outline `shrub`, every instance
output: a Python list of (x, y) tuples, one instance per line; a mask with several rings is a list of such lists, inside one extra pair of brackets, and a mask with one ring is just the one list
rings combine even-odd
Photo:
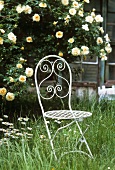
[(1, 22), (0, 27), (0, 70), (1, 70), (0, 77), (1, 83), (2, 81), (0, 92), (1, 97), (6, 100), (11, 101), (20, 96), (24, 93), (26, 94), (27, 87), (33, 85), (32, 77), (33, 73), (34, 66), (33, 65), (37, 62), (44, 56), (50, 54), (55, 54), (64, 57), (69, 63), (78, 59), (76, 58), (85, 57), (83, 58), (97, 56), (103, 60), (107, 60), (107, 54), (111, 52), (110, 40), (108, 34), (104, 34), (104, 31), (100, 24), (104, 21), (100, 14), (96, 14), (94, 8), (92, 11), (86, 12), (84, 10), (84, 4), (89, 2), (89, 0), (81, 0), (77, 1), (73, 0), (36, 0), (32, 1), (28, 0), (24, 1), (7, 0), (5, 2), (0, 0), (0, 9), (1, 13), (0, 18)]

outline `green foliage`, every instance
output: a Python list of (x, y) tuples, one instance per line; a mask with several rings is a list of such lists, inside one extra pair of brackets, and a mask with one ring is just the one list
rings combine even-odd
[[(29, 1), (31, 0), (22, 1), (16, 0), (18, 1), (13, 0), (11, 1), (8, 0), (4, 1), (0, 1), (1, 12), (0, 15), (0, 68), (1, 72), (0, 75), (1, 87), (6, 87), (7, 91), (15, 94), (15, 97), (21, 96), (29, 84), (31, 87), (31, 83), (27, 81), (21, 85), (19, 81), (19, 76), (25, 74), (26, 67), (30, 67), (34, 68), (35, 63), (39, 61), (43, 57), (49, 54), (55, 54), (64, 57), (68, 62), (72, 62), (76, 60), (81, 57), (92, 57), (96, 55), (103, 60), (107, 59), (107, 54), (111, 52), (110, 40), (107, 33), (106, 36), (102, 27), (101, 26), (103, 19), (101, 15), (97, 15), (94, 9), (92, 11), (86, 12), (84, 10), (84, 4), (90, 2), (85, 0), (80, 1), (56, 0), (55, 1), (49, 0), (37, 0)], [(27, 61), (23, 68), (25, 69), (17, 69), (16, 66), (20, 61), (20, 57)], [(9, 77), (13, 78), (15, 82), (11, 83), (9, 82)], [(3, 99), (2, 91), (0, 93)], [(25, 88), (25, 83), (27, 85)]]

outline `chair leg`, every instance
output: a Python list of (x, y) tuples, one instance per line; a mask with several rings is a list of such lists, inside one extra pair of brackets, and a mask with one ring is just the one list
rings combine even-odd
[(81, 147), (83, 143), (84, 142), (86, 146), (88, 151), (91, 158), (93, 158), (93, 156), (88, 144), (86, 140), (84, 135), (88, 128), (83, 132), (82, 131), (81, 127), (80, 126), (76, 120), (76, 123), (80, 132), (81, 136), (82, 137), (78, 140), (77, 145), (80, 141), (81, 143), (79, 148), (81, 148)]
[(47, 121), (45, 120), (46, 129), (48, 134), (48, 137), (50, 141), (50, 143), (54, 157), (55, 157), (55, 160), (57, 160), (56, 152), (55, 151), (53, 142), (51, 136), (50, 131), (48, 127)]

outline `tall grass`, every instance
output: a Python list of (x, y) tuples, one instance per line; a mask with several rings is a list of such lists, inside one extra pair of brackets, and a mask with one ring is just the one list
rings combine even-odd
[[(115, 156), (114, 158), (115, 152), (114, 124), (115, 106), (115, 101), (103, 101), (99, 103), (95, 101), (91, 102), (87, 101), (77, 103), (73, 101), (73, 109), (82, 109), (90, 111), (93, 113), (92, 117), (86, 119), (80, 123), (83, 129), (85, 128), (85, 123), (91, 125), (85, 135), (94, 157), (94, 159), (90, 159), (90, 158), (84, 155), (80, 155), (79, 153), (73, 153), (65, 155), (59, 162), (55, 161), (52, 153), (42, 117), (34, 117), (36, 118), (29, 123), (32, 128), (33, 137), (29, 139), (24, 137), (22, 137), (19, 139), (6, 141), (6, 143), (0, 146), (0, 170), (109, 170), (107, 169), (115, 170)], [(61, 140), (64, 135), (69, 138), (71, 142), (75, 139), (71, 129), (65, 131), (61, 134), (62, 136), (58, 139), (57, 139), (55, 144), (59, 147), (59, 139), (60, 139), (61, 143), (61, 147), (65, 141)], [(56, 125), (52, 124), (53, 130), (57, 126), (59, 126), (58, 122)], [(69, 142), (67, 142), (67, 147), (69, 147)], [(61, 151), (57, 154), (60, 155)]]

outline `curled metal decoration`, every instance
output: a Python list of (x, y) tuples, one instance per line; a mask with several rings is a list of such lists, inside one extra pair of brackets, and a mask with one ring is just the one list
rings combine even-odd
[[(51, 71), (50, 67), (50, 65), (52, 69), (52, 63), (48, 60), (44, 60), (40, 65), (40, 71), (42, 72), (46, 72)], [(47, 62), (47, 64), (43, 64), (43, 62)], [(49, 64), (49, 65), (48, 66), (48, 64)]]
[[(44, 99), (50, 99), (55, 95), (60, 98), (64, 98), (65, 97), (69, 94), (69, 89), (68, 92), (64, 95), (60, 95), (57, 93), (62, 91), (62, 80), (64, 80), (67, 84), (69, 88), (69, 84), (68, 80), (65, 79), (67, 78), (62, 77), (60, 73), (60, 72), (64, 71), (65, 67), (65, 62), (63, 61), (64, 60), (58, 59), (53, 62), (48, 60), (46, 60), (42, 61), (44, 62), (48, 62), (48, 64), (41, 65), (42, 63), (40, 65), (40, 70), (43, 72), (48, 72), (48, 74), (50, 70), (50, 74), (40, 82), (39, 86), (39, 90), (42, 84), (43, 83), (50, 78), (53, 73), (61, 80), (60, 84), (58, 81), (58, 84), (54, 86), (52, 85), (47, 86), (46, 90), (49, 94), (50, 93), (51, 96), (50, 97), (46, 96), (48, 97), (44, 97), (40, 92), (40, 96)], [(57, 69), (59, 72), (59, 74), (57, 73), (55, 69)], [(51, 69), (50, 67), (51, 65)]]
[(54, 66), (56, 62), (59, 61), (61, 62), (57, 63), (57, 67), (58, 71), (63, 71), (65, 68), (65, 62), (62, 63), (62, 60), (58, 59), (54, 62)]

